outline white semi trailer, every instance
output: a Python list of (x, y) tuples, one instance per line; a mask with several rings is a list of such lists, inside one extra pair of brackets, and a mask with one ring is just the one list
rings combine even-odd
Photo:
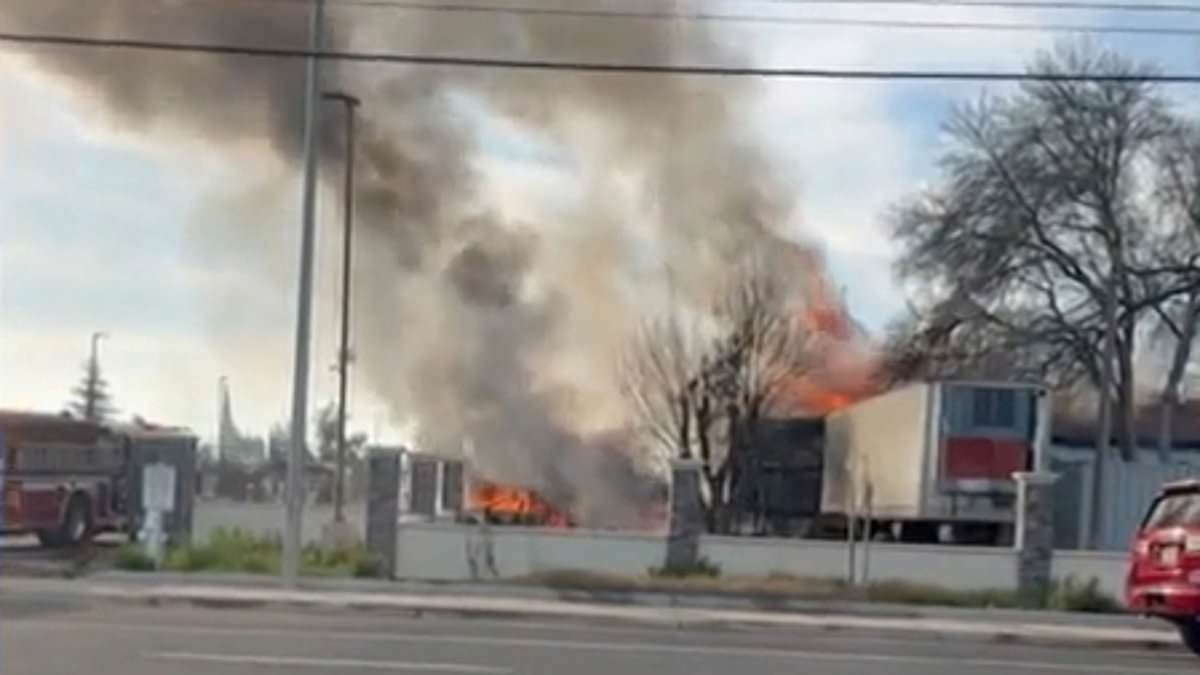
[(1041, 386), (998, 382), (935, 381), (912, 384), (860, 402), (830, 415), (825, 419), (820, 511), (825, 524), (843, 528), (849, 521), (870, 529), (872, 537), (921, 542), (1002, 543), (1009, 539), (1015, 515), (1015, 473), (1042, 468), (1050, 429), (1050, 400)]

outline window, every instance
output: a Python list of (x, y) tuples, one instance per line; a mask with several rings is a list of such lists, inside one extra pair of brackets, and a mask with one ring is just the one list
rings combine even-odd
[(1142, 529), (1155, 529), (1188, 526), (1194, 526), (1200, 524), (1200, 493), (1181, 493), (1163, 496), (1154, 502), (1143, 524)]
[(1017, 398), (1015, 390), (1006, 388), (981, 388), (973, 390), (972, 422), (971, 426), (976, 427), (1009, 429), (1016, 426), (1016, 410)]

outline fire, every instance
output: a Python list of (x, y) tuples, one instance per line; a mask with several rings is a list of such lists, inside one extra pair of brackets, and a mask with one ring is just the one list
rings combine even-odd
[(834, 292), (819, 252), (798, 245), (790, 254), (792, 262), (799, 271), (797, 278), (798, 285), (792, 316), (797, 329), (811, 337), (805, 347), (810, 351), (808, 361), (815, 367), (791, 375), (784, 384), (778, 407), (782, 411), (792, 414), (826, 415), (878, 393), (877, 377), (880, 358), (875, 348), (856, 325), (846, 308), (840, 293)]
[(571, 527), (570, 517), (547, 502), (534, 491), (522, 488), (480, 482), (472, 487), (470, 495), (470, 510), (480, 514), (489, 519), (498, 519), (503, 521), (545, 525), (553, 527)]

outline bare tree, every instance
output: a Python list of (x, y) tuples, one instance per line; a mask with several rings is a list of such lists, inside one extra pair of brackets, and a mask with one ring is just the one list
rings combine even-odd
[(700, 357), (695, 344), (697, 337), (694, 330), (686, 330), (679, 315), (673, 313), (667, 316), (650, 319), (638, 328), (621, 358), (619, 378), (623, 392), (642, 428), (656, 444), (664, 457), (692, 458), (693, 454), (693, 430), (696, 402), (696, 391), (693, 381), (699, 369)]
[(730, 501), (735, 497), (750, 466), (758, 423), (770, 412), (788, 378), (804, 367), (805, 343), (803, 331), (787, 312), (783, 290), (770, 268), (756, 262), (742, 267), (716, 301), (701, 330), (699, 321), (686, 331), (677, 316), (650, 321), (636, 334), (622, 364), (622, 379), (627, 397), (646, 431), (672, 456), (700, 459), (706, 484), (706, 514), (709, 530), (722, 531), (728, 529)]
[(1164, 274), (1151, 280), (1167, 287), (1154, 289), (1162, 300), (1152, 306), (1155, 322), (1151, 335), (1160, 342), (1172, 344), (1172, 354), (1160, 395), (1158, 446), (1160, 454), (1165, 458), (1173, 443), (1174, 416), (1181, 402), (1181, 386), (1193, 357), (1200, 312), (1200, 269), (1197, 262), (1200, 249), (1200, 127), (1193, 123), (1179, 123), (1162, 144), (1156, 167), (1159, 179), (1154, 197), (1160, 210), (1156, 221), (1164, 234), (1154, 256)]
[[(1035, 357), (1039, 370), (1065, 384), (1086, 380), (1099, 392), (1102, 430), (1116, 399), (1123, 457), (1132, 458), (1134, 370), (1138, 321), (1148, 309), (1178, 290), (1156, 283), (1164, 273), (1149, 254), (1156, 231), (1149, 226), (1145, 166), (1174, 125), (1165, 104), (1152, 86), (1135, 78), (1085, 81), (1046, 80), (1031, 82), (1006, 96), (989, 96), (955, 111), (946, 129), (953, 146), (942, 158), (943, 176), (939, 186), (916, 196), (896, 212), (896, 235), (904, 250), (898, 267), (901, 275), (932, 290), (925, 307), (935, 336), (944, 340), (963, 330), (987, 337), (986, 346)], [(1039, 57), (1030, 70), (1046, 75), (1069, 73), (1136, 76), (1150, 70), (1111, 53), (1085, 46), (1065, 47)], [(1098, 435), (1102, 447), (1110, 436), (1103, 430)]]

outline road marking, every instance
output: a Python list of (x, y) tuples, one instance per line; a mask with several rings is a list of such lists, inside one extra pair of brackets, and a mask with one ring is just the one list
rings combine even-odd
[(390, 671), (414, 671), (485, 674), (501, 675), (511, 673), (511, 669), (491, 666), (445, 663), (420, 663), (416, 662), (294, 657), (180, 652), (156, 652), (143, 654), (144, 658), (156, 660), (196, 662), (231, 665), (253, 665), (277, 667), (292, 667), (358, 669)]
[[(1164, 668), (1160, 665), (1109, 665), (1092, 663), (1072, 664), (1030, 660), (945, 657), (859, 652), (840, 652), (727, 645), (645, 643), (567, 640), (451, 634), (424, 635), (387, 632), (360, 632), (295, 630), (247, 627), (236, 628), (153, 624), (106, 624), (98, 622), (50, 621), (34, 621), (21, 622), (25, 624), (86, 626), (128, 632), (170, 632), (190, 635), (253, 636), (315, 640), (324, 639), (371, 642), (456, 644), (463, 645), (517, 647), (554, 650), (599, 651), (742, 657), (767, 657), (831, 662), (894, 663), (913, 665), (937, 665), (952, 664), (961, 668), (1018, 670), (1022, 672), (1069, 673), (1114, 673), (1120, 675), (1164, 675), (1171, 673), (1194, 675), (1194, 667)], [(1162, 658), (1168, 654), (1147, 654), (1148, 658)]]

